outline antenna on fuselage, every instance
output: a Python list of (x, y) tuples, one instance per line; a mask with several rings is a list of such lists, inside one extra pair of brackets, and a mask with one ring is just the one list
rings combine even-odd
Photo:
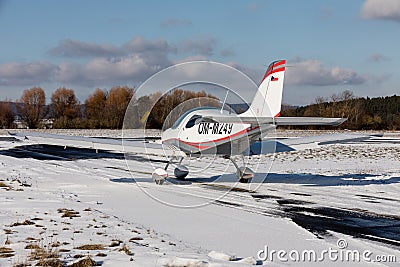
[(226, 102), (228, 94), (229, 94), (229, 90), (227, 90), (223, 103), (220, 111), (221, 115), (223, 112), (223, 108)]

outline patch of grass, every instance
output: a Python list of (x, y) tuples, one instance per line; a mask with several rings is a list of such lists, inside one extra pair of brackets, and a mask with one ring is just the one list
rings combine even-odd
[(25, 246), (25, 249), (40, 249), (40, 246), (36, 244), (29, 244)]
[(59, 247), (60, 246), (60, 242), (58, 241), (54, 242), (51, 244), (51, 247)]
[(59, 267), (63, 267), (63, 262), (58, 259), (40, 259), (36, 265), (37, 266)]
[(109, 247), (115, 247), (119, 246), (122, 242), (121, 240), (112, 240), (112, 241)]
[(81, 246), (75, 248), (77, 249), (82, 250), (104, 250), (105, 248), (106, 247), (102, 244), (88, 244), (84, 245)]
[(5, 247), (0, 247), (0, 258), (7, 258), (12, 257), (14, 256), (14, 252), (11, 248)]
[(107, 254), (100, 252), (101, 253), (97, 253), (96, 256), (99, 257), (106, 257), (107, 255)]
[(34, 225), (35, 223), (27, 219), (28, 220), (26, 220), (22, 222), (18, 222), (14, 223), (11, 225), (10, 226), (10, 227), (14, 227), (24, 225)]
[(58, 213), (62, 213), (62, 216), (60, 217), (70, 217), (68, 218), (80, 217), (79, 212), (73, 210), (73, 209), (60, 208), (56, 211), (58, 211)]
[(71, 267), (84, 267), (97, 266), (97, 265), (96, 261), (95, 261), (88, 256), (88, 257), (85, 258), (77, 262), (76, 262), (69, 266)]
[(3, 182), (0, 182), (0, 187), (5, 188), (9, 188), (11, 187)]
[(32, 266), (30, 264), (26, 263), (20, 263), (18, 262), (14, 264), (13, 267), (25, 267)]
[(81, 254), (77, 254), (72, 257), (76, 259), (77, 259), (85, 257), (85, 256)]
[(123, 252), (128, 255), (131, 256), (132, 254), (132, 253), (126, 244), (124, 244), (121, 249), (118, 250), (122, 252)]
[[(44, 262), (51, 259), (57, 259), (59, 256), (58, 251), (54, 251), (50, 249), (45, 249), (45, 248), (38, 246), (40, 247), (36, 248), (30, 253), (29, 258), (31, 260), (36, 260), (43, 261), (43, 264), (47, 264)], [(55, 265), (41, 265), (44, 266), (57, 266)]]

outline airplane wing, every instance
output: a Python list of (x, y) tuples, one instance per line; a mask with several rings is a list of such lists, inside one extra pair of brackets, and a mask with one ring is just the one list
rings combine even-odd
[(333, 134), (328, 134), (316, 136), (312, 136), (295, 138), (265, 138), (262, 142), (258, 142), (252, 145), (247, 152), (247, 154), (250, 150), (250, 154), (266, 154), (284, 152), (296, 151), (308, 149), (313, 149), (318, 148), (324, 145), (333, 144), (340, 144), (354, 142), (359, 142), (368, 141), (381, 138), (383, 136), (379, 134), (373, 135), (358, 134), (350, 133), (335, 133)]
[(25, 141), (36, 144), (59, 145), (57, 146), (71, 147), (95, 149), (120, 152), (151, 155), (173, 157), (186, 157), (186, 154), (177, 147), (168, 145), (168, 146), (159, 143), (142, 140), (128, 140), (114, 139), (100, 138), (76, 136), (63, 135), (32, 132), (23, 132), (17, 133), (10, 134), (21, 138)]
[(284, 125), (291, 126), (296, 126), (317, 125), (336, 126), (342, 123), (348, 119), (346, 118), (333, 118), (311, 117), (278, 117), (274, 118), (268, 117), (244, 117), (236, 116), (222, 115), (220, 116), (205, 116), (197, 120), (196, 123), (214, 121), (222, 123), (240, 123), (263, 124), (272, 124), (286, 126)]

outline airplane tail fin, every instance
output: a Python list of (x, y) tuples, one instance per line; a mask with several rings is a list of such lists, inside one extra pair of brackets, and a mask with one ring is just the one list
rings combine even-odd
[(275, 62), (270, 64), (260, 84), (256, 94), (250, 106), (249, 110), (240, 115), (245, 116), (268, 117), (279, 117), (280, 115), (282, 98), (284, 77), (286, 60), (273, 61)]

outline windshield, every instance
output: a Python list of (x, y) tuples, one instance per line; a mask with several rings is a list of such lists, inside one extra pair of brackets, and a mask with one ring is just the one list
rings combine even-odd
[(174, 129), (176, 129), (187, 115), (192, 112), (195, 111), (207, 109), (217, 109), (219, 108), (211, 107), (197, 107), (199, 108), (195, 108), (187, 111), (178, 118), (171, 128)]
[(185, 127), (188, 128), (190, 128), (194, 126), (197, 119), (201, 118), (203, 116), (199, 115), (194, 115), (194, 117), (193, 115), (187, 123)]

